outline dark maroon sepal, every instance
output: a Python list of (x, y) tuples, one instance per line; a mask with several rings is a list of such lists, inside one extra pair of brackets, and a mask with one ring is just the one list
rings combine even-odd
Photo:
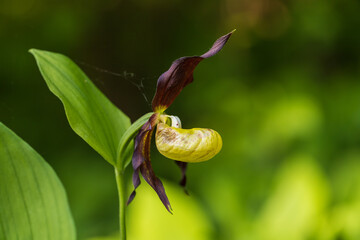
[(185, 86), (193, 81), (193, 72), (196, 67), (203, 59), (208, 58), (214, 55), (220, 51), (226, 43), (234, 31), (233, 31), (216, 40), (212, 47), (205, 53), (201, 56), (183, 57), (178, 59), (173, 62), (169, 69), (160, 76), (157, 83), (157, 87), (155, 95), (153, 99), (152, 104), (153, 111), (165, 111), (172, 103)]

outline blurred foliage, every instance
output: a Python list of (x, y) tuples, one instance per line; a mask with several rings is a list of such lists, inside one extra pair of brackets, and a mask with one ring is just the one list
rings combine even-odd
[(360, 2), (356, 0), (287, 0), (216, 0), (206, 1), (124, 0), (86, 1), (6, 0), (0, 2), (0, 119), (32, 146), (54, 167), (67, 190), (80, 239), (117, 234), (117, 197), (112, 168), (106, 163), (71, 131), (60, 103), (48, 90), (27, 49), (38, 48), (63, 53), (76, 61), (89, 77), (114, 103), (134, 120), (150, 110), (149, 103), (155, 90), (157, 77), (168, 68), (173, 60), (181, 56), (198, 54), (209, 48), (213, 40), (235, 28), (236, 32), (219, 55), (201, 63), (195, 72), (195, 81), (182, 92), (167, 112), (180, 117), (185, 128), (206, 127), (215, 129), (222, 135), (224, 144), (222, 151), (216, 158), (205, 163), (189, 165), (188, 179), (190, 198), (174, 187), (181, 175), (174, 163), (157, 154), (155, 147), (151, 153), (155, 172), (169, 183), (165, 185), (174, 209), (174, 216), (167, 215), (154, 193), (148, 191), (144, 181), (133, 204), (129, 208), (129, 230), (133, 238), (154, 236), (158, 239), (169, 239), (167, 234), (182, 232), (189, 240), (201, 234), (202, 239), (238, 239), (255, 240), (290, 239), (351, 240), (360, 238), (360, 47), (359, 16)]

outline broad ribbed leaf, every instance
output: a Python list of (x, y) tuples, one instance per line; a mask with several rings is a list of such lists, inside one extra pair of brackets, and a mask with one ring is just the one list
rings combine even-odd
[(73, 220), (70, 211), (65, 191), (61, 183), (53, 169), (46, 163), (42, 157), (25, 142), (0, 122), (0, 239), (9, 240), (74, 240), (76, 236)]
[(73, 61), (63, 55), (46, 51), (32, 49), (30, 51), (35, 57), (40, 70), (49, 88), (62, 102), (65, 108), (66, 114), (72, 129), (111, 164), (115, 165), (118, 145), (123, 134), (130, 125), (130, 121), (128, 117), (109, 101)]

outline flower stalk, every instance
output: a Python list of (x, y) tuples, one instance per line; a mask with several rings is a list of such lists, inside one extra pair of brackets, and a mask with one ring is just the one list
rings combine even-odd
[(126, 240), (126, 219), (125, 215), (126, 203), (126, 192), (125, 188), (126, 184), (125, 185), (124, 171), (122, 171), (117, 168), (115, 168), (115, 175), (118, 193), (119, 201), (119, 228), (120, 226), (119, 232), (120, 236), (120, 240)]
[[(210, 129), (204, 128), (182, 129), (181, 122), (178, 117), (165, 114), (165, 110), (169, 107), (185, 86), (193, 82), (193, 73), (197, 65), (203, 60), (213, 56), (219, 52), (224, 46), (234, 31), (232, 31), (216, 40), (210, 49), (205, 53), (199, 56), (185, 57), (180, 58), (174, 61), (168, 70), (158, 78), (156, 92), (152, 102), (152, 112), (144, 115), (135, 122), (124, 134), (119, 143), (117, 157), (117, 164), (115, 164), (115, 174), (119, 199), (119, 214), (120, 240), (126, 240), (125, 208), (134, 198), (136, 194), (136, 190), (140, 184), (140, 173), (147, 183), (153, 188), (168, 211), (172, 214), (172, 209), (161, 180), (154, 173), (150, 159), (150, 150), (152, 134), (155, 130), (156, 145), (160, 153), (166, 157), (173, 160), (180, 167), (182, 174), (182, 178), (180, 185), (184, 187), (186, 194), (186, 174), (187, 164), (196, 162), (207, 161), (216, 155), (220, 150), (222, 146), (221, 136), (215, 131)], [(134, 172), (132, 178), (134, 189), (126, 202), (125, 200), (125, 185), (124, 170), (129, 162), (124, 161), (127, 149), (134, 147), (131, 161)], [(134, 145), (130, 145), (131, 141), (135, 136)]]

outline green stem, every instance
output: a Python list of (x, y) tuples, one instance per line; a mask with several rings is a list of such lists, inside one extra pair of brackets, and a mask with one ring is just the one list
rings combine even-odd
[(115, 174), (118, 192), (119, 200), (119, 216), (120, 236), (120, 240), (126, 240), (126, 233), (125, 214), (126, 203), (125, 196), (125, 184), (124, 173), (123, 171), (119, 171), (118, 168), (115, 168)]

